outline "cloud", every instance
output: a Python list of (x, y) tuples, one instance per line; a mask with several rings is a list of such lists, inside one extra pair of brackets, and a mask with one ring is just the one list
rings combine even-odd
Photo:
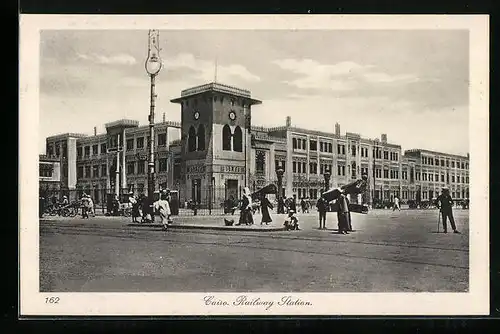
[(400, 83), (398, 84), (407, 83), (411, 83), (419, 81), (419, 79), (415, 76), (402, 74), (404, 75), (390, 75), (386, 73), (378, 72), (368, 72), (370, 73), (365, 73), (363, 76), (366, 81), (373, 83)]
[(412, 83), (418, 81), (416, 76), (408, 74), (391, 75), (380, 71), (375, 71), (374, 65), (362, 65), (355, 62), (349, 61), (340, 62), (335, 64), (323, 64), (311, 59), (305, 59), (301, 60), (293, 59), (274, 60), (273, 63), (282, 69), (300, 75), (300, 77), (294, 80), (282, 81), (289, 85), (304, 89), (316, 89), (326, 91), (347, 91), (354, 90), (366, 84), (385, 83), (399, 83), (397, 84)]
[(106, 56), (93, 53), (89, 55), (83, 54), (77, 54), (77, 58), (82, 60), (89, 61), (99, 64), (124, 65), (134, 65), (138, 62), (136, 60), (133, 56), (126, 54), (119, 54), (111, 56)]
[[(215, 77), (215, 61), (208, 61), (195, 58), (194, 55), (187, 53), (182, 53), (170, 58), (164, 59), (164, 65), (166, 70), (187, 69), (194, 71), (194, 75), (197, 79), (205, 81), (212, 81)], [(249, 82), (257, 82), (262, 81), (260, 77), (252, 73), (245, 67), (239, 64), (222, 65), (218, 64), (217, 69), (217, 80), (230, 83), (230, 82), (238, 79)]]

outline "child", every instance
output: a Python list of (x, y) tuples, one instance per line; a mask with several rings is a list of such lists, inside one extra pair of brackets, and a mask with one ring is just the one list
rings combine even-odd
[(285, 230), (289, 231), (290, 230), (300, 230), (298, 222), (298, 218), (295, 215), (295, 211), (293, 210), (289, 210), (288, 219), (284, 221)]

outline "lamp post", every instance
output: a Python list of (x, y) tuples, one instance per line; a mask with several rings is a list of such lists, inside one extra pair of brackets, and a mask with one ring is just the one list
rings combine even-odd
[(282, 197), (282, 180), (284, 172), (285, 171), (281, 168), (278, 168), (276, 171), (277, 176), (278, 180), (278, 194), (277, 199), (278, 197), (277, 213), (279, 214), (283, 214), (284, 212), (283, 201), (281, 197)]
[(328, 191), (329, 186), (330, 178), (331, 175), (329, 171), (325, 171), (324, 175), (322, 176), (324, 176), (325, 188), (325, 192)]
[[(151, 206), (154, 201), (154, 196), (155, 182), (154, 175), (155, 171), (154, 150), (154, 114), (156, 93), (155, 92), (155, 79), (162, 67), (162, 62), (159, 53), (160, 49), (159, 44), (159, 32), (156, 30), (149, 30), (148, 56), (145, 63), (145, 68), (150, 77), (150, 111), (148, 119), (149, 121), (149, 133), (150, 137), (149, 148), (148, 173), (148, 200)], [(151, 210), (152, 219), (154, 220), (153, 214), (153, 210)]]

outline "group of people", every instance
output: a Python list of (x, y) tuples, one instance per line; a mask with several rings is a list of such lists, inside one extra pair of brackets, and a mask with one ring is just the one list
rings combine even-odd
[(164, 229), (168, 229), (168, 225), (171, 221), (170, 196), (169, 192), (166, 189), (160, 192), (158, 200), (152, 203), (149, 202), (147, 197), (143, 194), (140, 196), (134, 196), (133, 192), (129, 193), (129, 202), (132, 208), (132, 214), (131, 214), (133, 222), (139, 222), (138, 219), (139, 217), (141, 223), (153, 223), (153, 218), (156, 212), (161, 220), (161, 224), (163, 225)]
[[(337, 208), (338, 232), (340, 234), (349, 234), (352, 230), (351, 217), (349, 209), (349, 200), (344, 192), (340, 192), (339, 198), (336, 201)], [(319, 229), (326, 229), (326, 214), (329, 210), (330, 204), (327, 200), (322, 197), (320, 197), (317, 202), (316, 206), (319, 214)]]
[[(252, 195), (248, 187), (245, 187), (244, 190), (240, 208), (240, 215), (238, 223), (234, 225), (254, 225), (254, 220), (253, 216), (254, 212), (254, 207), (252, 199)], [(269, 210), (273, 210), (275, 208), (264, 193), (259, 196), (260, 204), (260, 211), (262, 215), (261, 221), (260, 225), (269, 225), (272, 221), (272, 219)], [(294, 208), (290, 208), (288, 211), (288, 216), (284, 223), (285, 229), (288, 230), (299, 230), (298, 218), (296, 217)]]

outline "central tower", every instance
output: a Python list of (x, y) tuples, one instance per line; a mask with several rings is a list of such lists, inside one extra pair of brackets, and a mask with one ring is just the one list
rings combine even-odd
[(207, 84), (183, 90), (180, 97), (170, 101), (181, 105), (181, 137), (182, 175), (185, 188), (183, 199), (196, 201), (203, 208), (217, 207), (226, 199), (238, 199), (248, 179), (251, 145), (250, 141), (251, 111), (252, 105), (261, 104), (259, 100), (252, 99), (250, 91), (218, 83)]

